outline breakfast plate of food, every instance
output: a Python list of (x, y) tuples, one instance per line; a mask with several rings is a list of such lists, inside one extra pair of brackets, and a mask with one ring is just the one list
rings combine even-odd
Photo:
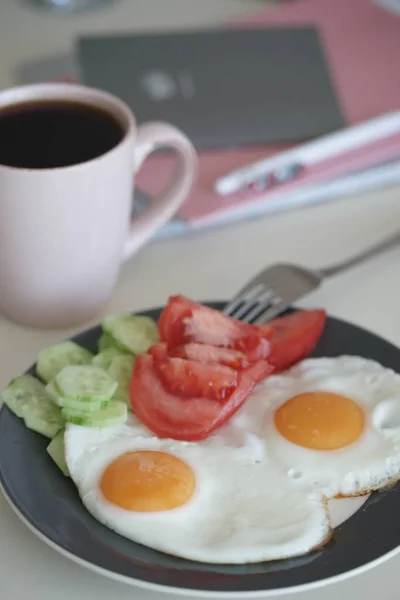
[(35, 363), (26, 373), (12, 380), (0, 395), (3, 404), (0, 414), (0, 486), (10, 505), (27, 526), (51, 547), (78, 563), (117, 580), (158, 591), (197, 596), (264, 597), (317, 587), (362, 572), (395, 554), (400, 546), (400, 531), (392, 525), (397, 518), (400, 465), (400, 350), (384, 340), (355, 326), (326, 315), (325, 310), (292, 310), (260, 327), (241, 322), (220, 313), (223, 303), (198, 303), (182, 296), (173, 296), (164, 308), (138, 314), (108, 315), (101, 325), (40, 352)]

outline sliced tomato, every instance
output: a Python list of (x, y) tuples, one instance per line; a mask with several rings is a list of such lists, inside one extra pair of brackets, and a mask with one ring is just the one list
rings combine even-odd
[[(265, 325), (260, 326), (260, 330), (266, 330), (271, 347), (271, 352), (268, 357), (268, 361), (275, 366), (277, 371), (284, 370), (309, 355), (315, 347), (323, 332), (326, 321), (326, 311), (322, 310), (312, 310), (308, 311), (300, 311), (276, 319)], [(271, 338), (270, 334), (271, 326), (274, 332)]]
[(218, 311), (208, 307), (198, 305), (196, 308), (192, 308), (190, 318), (186, 320), (184, 333), (185, 337), (185, 341), (192, 341), (224, 347), (233, 347), (235, 343), (243, 339), (255, 337), (256, 339), (260, 337), (257, 329), (253, 326), (231, 318)]
[(169, 346), (175, 346), (181, 343), (184, 336), (185, 325), (183, 321), (184, 317), (190, 317), (192, 308), (197, 304), (182, 296), (172, 296), (161, 313), (158, 322), (158, 327), (161, 341), (168, 343)]
[(236, 388), (238, 375), (237, 371), (229, 367), (218, 364), (206, 364), (195, 361), (174, 357), (170, 358), (160, 361), (154, 360), (155, 369), (165, 389), (171, 393), (184, 398), (188, 398), (200, 396), (215, 400), (219, 402), (223, 401)]
[(149, 352), (155, 357), (156, 361), (164, 360), (167, 356), (187, 359), (208, 365), (219, 364), (238, 371), (246, 369), (252, 364), (248, 357), (243, 353), (237, 350), (217, 347), (205, 344), (190, 343), (168, 350), (166, 344), (158, 344), (150, 348)]
[(220, 426), (238, 410), (255, 386), (257, 381), (265, 377), (272, 371), (272, 367), (265, 361), (260, 361), (238, 374), (237, 386), (222, 404), (205, 397), (181, 398), (166, 391), (154, 367), (154, 357), (150, 354), (137, 356), (134, 367), (130, 390), (132, 408), (138, 418), (152, 431), (160, 437), (189, 441), (195, 441), (203, 439)]
[(168, 347), (166, 343), (157, 343), (152, 346), (148, 349), (148, 353), (152, 355), (155, 359), (157, 361), (165, 360), (168, 356)]
[(205, 344), (199, 344), (193, 342), (174, 348), (169, 352), (170, 356), (184, 358), (197, 361), (206, 364), (213, 364), (218, 363), (232, 368), (236, 370), (241, 370), (250, 366), (250, 362), (246, 355), (242, 352), (237, 350), (217, 347)]
[[(262, 337), (261, 331), (258, 331), (258, 336), (253, 336), (245, 338), (241, 338), (234, 343), (234, 348), (244, 353), (247, 357), (251, 363), (260, 360), (264, 360), (268, 358), (271, 351), (271, 347), (270, 343), (266, 337)], [(272, 334), (273, 330), (271, 330), (271, 334), (265, 333), (266, 336)]]
[(175, 296), (170, 299), (166, 307), (161, 314), (159, 321), (159, 328), (161, 340), (167, 343), (170, 348), (193, 342), (196, 343), (228, 348), (236, 349), (245, 354), (251, 362), (267, 358), (270, 349), (266, 339), (268, 335), (267, 328), (261, 333), (258, 327), (234, 319), (225, 315), (221, 312), (194, 302), (182, 296)]

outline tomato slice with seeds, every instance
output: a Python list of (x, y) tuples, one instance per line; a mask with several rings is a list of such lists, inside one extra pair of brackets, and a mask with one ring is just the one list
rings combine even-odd
[(172, 296), (161, 313), (158, 322), (158, 327), (161, 341), (166, 343), (172, 347), (183, 343), (185, 325), (184, 320), (190, 317), (192, 308), (197, 304), (182, 296)]
[(162, 342), (160, 343), (155, 344), (148, 349), (148, 353), (152, 355), (156, 361), (158, 361), (165, 360), (168, 356), (168, 347), (166, 343)]
[(168, 352), (170, 356), (175, 357), (184, 358), (197, 361), (206, 364), (213, 364), (218, 363), (232, 368), (236, 370), (240, 370), (249, 367), (250, 361), (244, 353), (238, 350), (217, 347), (207, 344), (200, 344), (192, 342), (172, 349)]
[[(326, 311), (322, 310), (303, 310), (276, 319), (271, 321), (266, 325), (259, 326), (261, 330), (266, 330), (271, 347), (271, 352), (267, 360), (276, 367), (276, 371), (281, 371), (289, 367), (308, 356), (315, 347), (323, 332), (326, 322)], [(274, 332), (271, 337), (271, 327)]]
[(177, 440), (194, 441), (202, 440), (226, 421), (238, 410), (254, 388), (257, 382), (268, 375), (274, 369), (265, 361), (259, 361), (247, 369), (238, 373), (237, 384), (235, 388), (222, 403), (202, 396), (187, 398), (182, 398), (166, 390), (157, 374), (154, 363), (156, 359), (150, 353), (136, 357), (130, 389), (131, 401), (132, 408), (138, 418), (153, 432), (158, 436), (164, 438), (172, 438)]
[(259, 338), (260, 335), (257, 329), (253, 326), (231, 318), (218, 311), (211, 308), (199, 305), (199, 306), (191, 309), (190, 316), (184, 319), (185, 327), (184, 331), (185, 341), (193, 341), (223, 347), (232, 347), (240, 340), (250, 338)]
[[(219, 311), (196, 303), (182, 296), (173, 296), (159, 317), (159, 328), (161, 341), (167, 342), (169, 349), (191, 342), (219, 347), (235, 349), (245, 354), (251, 362), (267, 358), (270, 351), (268, 340), (268, 325), (261, 331), (258, 327), (242, 322), (225, 315)], [(269, 334), (273, 334), (272, 327)]]
[(236, 388), (238, 375), (237, 371), (229, 367), (218, 364), (207, 364), (185, 359), (175, 357), (169, 358), (159, 361), (154, 361), (155, 369), (165, 389), (169, 392), (183, 398), (188, 398), (200, 396), (222, 402)]
[[(253, 336), (245, 338), (241, 338), (234, 343), (234, 348), (242, 352), (246, 355), (248, 359), (251, 363), (260, 360), (264, 360), (268, 358), (271, 351), (271, 346), (269, 341), (266, 337), (262, 337), (260, 330), (257, 336)], [(271, 333), (266, 333), (265, 336), (273, 334), (273, 330), (271, 330)]]

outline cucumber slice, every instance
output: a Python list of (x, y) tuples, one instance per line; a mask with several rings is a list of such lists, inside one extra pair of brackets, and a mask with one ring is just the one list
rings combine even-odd
[(132, 373), (135, 360), (134, 356), (126, 355), (116, 357), (113, 359), (108, 370), (111, 377), (117, 381), (118, 385), (117, 389), (114, 395), (114, 399), (120, 400), (126, 403), (129, 409), (130, 407), (130, 397), (129, 390), (132, 377)]
[(96, 401), (100, 402), (110, 400), (117, 388), (117, 383), (109, 376), (107, 372), (100, 368), (92, 365), (81, 366), (76, 364), (75, 366), (66, 366), (55, 378), (55, 382), (63, 397), (79, 400), (82, 402), (87, 402)]
[[(108, 349), (112, 348), (116, 348), (116, 345), (114, 340), (113, 337), (105, 333), (103, 333), (99, 339), (98, 342), (98, 352), (101, 353)], [(122, 348), (121, 351), (122, 353)]]
[(43, 384), (33, 376), (29, 375), (25, 375), (13, 380), (0, 395), (5, 404), (19, 417), (23, 418), (27, 427), (52, 439), (55, 435), (64, 424), (60, 409), (54, 405)]
[(107, 407), (99, 411), (90, 414), (90, 415), (74, 411), (70, 411), (66, 408), (62, 409), (62, 416), (70, 423), (77, 425), (89, 427), (104, 428), (120, 425), (126, 422), (127, 418), (127, 405), (123, 402), (116, 400), (112, 400)]
[(25, 375), (12, 380), (5, 389), (0, 393), (0, 398), (16, 416), (23, 418), (27, 405), (31, 402), (35, 402), (36, 398), (41, 397), (45, 394), (45, 389), (42, 383), (36, 378), (30, 375)]
[(60, 406), (62, 406), (61, 405), (59, 401), (61, 397), (61, 393), (58, 388), (55, 379), (52, 379), (46, 386), (45, 388), (48, 395), (55, 405)]
[(92, 364), (105, 370), (108, 371), (113, 359), (116, 357), (126, 356), (130, 356), (124, 353), (115, 347), (111, 347), (107, 349), (94, 356), (92, 360)]
[(64, 429), (61, 429), (53, 438), (50, 443), (47, 447), (47, 451), (49, 455), (65, 476), (69, 476), (69, 471), (66, 462), (65, 458), (64, 441)]
[(72, 365), (79, 365), (90, 364), (93, 357), (91, 352), (71, 341), (67, 341), (45, 349), (39, 353), (37, 361), (36, 370), (39, 377), (47, 383), (60, 372), (65, 366)]
[(108, 406), (110, 401), (100, 401), (82, 402), (79, 400), (64, 397), (60, 397), (59, 400), (60, 404), (58, 405), (70, 411), (75, 411), (90, 415), (94, 412), (100, 411)]
[(75, 410), (87, 413), (95, 412), (104, 408), (107, 406), (109, 401), (97, 401), (83, 402), (77, 399), (65, 397), (62, 396), (54, 379), (46, 387), (47, 393), (51, 398), (54, 404), (62, 408), (66, 408), (69, 410), (74, 411)]
[(114, 338), (116, 343), (127, 351), (133, 354), (142, 354), (146, 352), (150, 346), (156, 343), (159, 339), (158, 328), (156, 322), (150, 317), (122, 314), (107, 317), (103, 320), (102, 325), (105, 332)]
[(100, 409), (106, 406), (109, 400), (93, 400), (93, 398), (79, 397), (81, 398), (70, 398), (63, 396), (56, 383), (56, 379), (52, 379), (47, 385), (46, 390), (49, 396), (53, 402), (56, 406), (63, 407), (67, 404), (70, 404), (71, 406), (75, 406), (86, 412), (91, 412), (91, 411)]

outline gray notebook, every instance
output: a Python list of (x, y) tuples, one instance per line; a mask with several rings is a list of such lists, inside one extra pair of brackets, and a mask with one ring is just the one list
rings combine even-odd
[(182, 129), (193, 141), (198, 148), (277, 142), (296, 142), (323, 134), (343, 126), (343, 119), (317, 33), (313, 27), (301, 28), (280, 28), (257, 30), (203, 30), (194, 32), (94, 37), (82, 37), (77, 44), (77, 56), (81, 79), (88, 85), (101, 88), (116, 94), (132, 107), (139, 122), (150, 120), (167, 120)]

